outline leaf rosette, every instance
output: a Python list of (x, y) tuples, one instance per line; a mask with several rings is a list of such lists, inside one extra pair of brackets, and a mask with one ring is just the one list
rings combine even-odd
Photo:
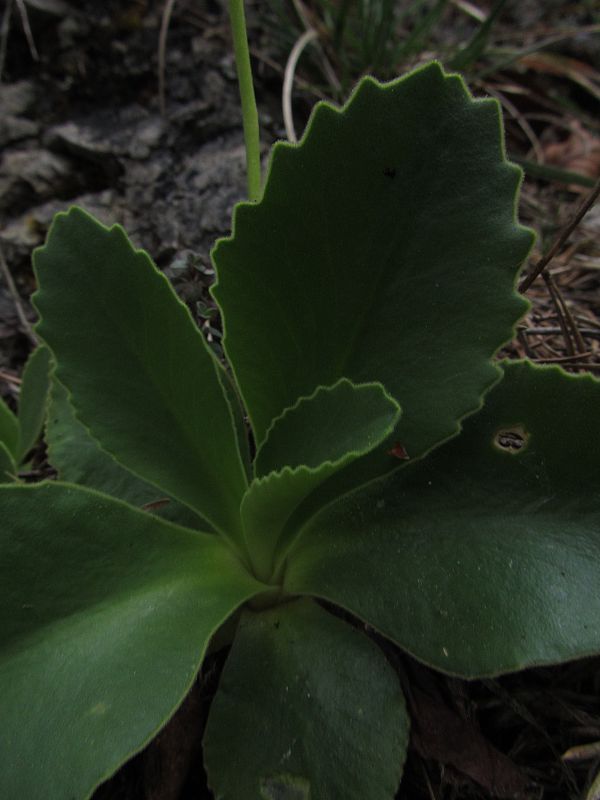
[[(214, 636), (232, 616), (238, 623), (204, 735), (205, 765), (215, 797), (233, 799), (392, 800), (401, 777), (409, 723), (397, 674), (354, 616), (421, 660), (451, 674), (476, 677), (575, 658), (599, 651), (597, 577), (600, 560), (597, 423), (598, 381), (528, 364), (493, 362), (526, 307), (513, 286), (533, 237), (514, 218), (520, 171), (505, 159), (497, 103), (472, 99), (461, 79), (432, 64), (386, 86), (365, 78), (342, 110), (319, 103), (300, 145), (275, 145), (262, 201), (236, 207), (233, 234), (213, 250), (228, 365), (218, 362), (185, 307), (145, 253), (134, 249), (119, 226), (107, 229), (78, 208), (56, 217), (45, 246), (36, 252), (38, 329), (55, 363), (46, 438), (60, 481), (2, 487), (0, 663), (0, 796), (32, 798), (84, 798), (159, 731), (185, 697)], [(524, 447), (510, 454), (498, 433), (520, 430)], [(11, 419), (1, 421), (16, 447)]]

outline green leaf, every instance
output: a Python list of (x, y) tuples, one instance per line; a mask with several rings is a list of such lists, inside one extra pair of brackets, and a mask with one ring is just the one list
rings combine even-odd
[(229, 402), (234, 422), (238, 445), (247, 480), (251, 480), (252, 466), (252, 460), (250, 450), (249, 429), (246, 423), (245, 416), (245, 411), (234, 382), (232, 378), (225, 368), (219, 364), (220, 368), (218, 372), (223, 390)]
[(400, 407), (381, 384), (375, 383), (357, 385), (344, 378), (331, 387), (317, 387), (310, 396), (298, 399), (292, 407), (285, 410), (272, 424), (265, 440), (257, 451), (255, 462), (255, 474), (261, 478), (285, 468), (296, 469), (303, 466), (314, 471), (325, 465), (331, 465), (365, 452), (380, 444), (393, 428), (400, 415)]
[(0, 621), (0, 797), (9, 798), (81, 800), (134, 753), (142, 748), (169, 718), (187, 692), (200, 666), (209, 638), (230, 614), (260, 588), (220, 539), (177, 527), (98, 493), (65, 484), (45, 484), (0, 488), (0, 584), (3, 588)]
[(17, 418), (1, 397), (0, 400), (0, 444), (3, 444), (6, 450), (10, 453), (13, 460), (17, 450), (19, 434), (19, 426)]
[(189, 508), (161, 492), (123, 467), (109, 454), (102, 449), (86, 428), (76, 417), (69, 400), (67, 390), (53, 377), (51, 388), (46, 428), (49, 463), (56, 469), (61, 480), (97, 490), (140, 508), (147, 507), (159, 516), (190, 528), (199, 528), (205, 531), (212, 530), (211, 526)]
[[(235, 209), (233, 238), (221, 240), (212, 254), (219, 278), (213, 293), (224, 315), (224, 344), (259, 444), (274, 418), (317, 385), (331, 385), (344, 376), (357, 383), (379, 381), (402, 404), (403, 414), (395, 435), (413, 460), (458, 431), (460, 419), (480, 406), (482, 395), (500, 376), (489, 357), (512, 336), (513, 327), (527, 306), (514, 290), (515, 276), (532, 243), (532, 233), (515, 222), (515, 202), (522, 172), (505, 160), (498, 103), (492, 100), (473, 100), (459, 76), (447, 76), (435, 62), (385, 86), (365, 77), (343, 110), (319, 103), (300, 145), (279, 143), (274, 147), (263, 199), (257, 204), (242, 203)], [(382, 453), (370, 459), (369, 475), (385, 473), (398, 464)]]
[(319, 387), (308, 397), (301, 399), (274, 421), (254, 460), (257, 477), (251, 484), (242, 502), (241, 511), (247, 545), (258, 576), (268, 581), (275, 568), (274, 559), (277, 544), (287, 542), (286, 524), (290, 523), (293, 529), (299, 507), (315, 488), (340, 469), (381, 444), (391, 432), (400, 415), (400, 407), (379, 383), (356, 385), (344, 378), (331, 387)]
[[(556, 368), (540, 368), (521, 362), (504, 365), (505, 379), (488, 395), (484, 410), (466, 422), (462, 435), (420, 462), (324, 511), (307, 526), (289, 560), (284, 588), (291, 592), (315, 594), (348, 609), (423, 661), (439, 669), (467, 677), (491, 675), (535, 665), (561, 662), (598, 652), (600, 648), (600, 595), (597, 590), (600, 571), (600, 493), (597, 486), (600, 469), (600, 383), (589, 376), (572, 378)], [(524, 440), (526, 445), (512, 454), (495, 441)]]
[(0, 483), (14, 481), (17, 471), (17, 467), (13, 457), (4, 443), (0, 439)]
[(45, 417), (49, 387), (50, 353), (47, 347), (38, 346), (29, 357), (24, 370), (19, 398), (18, 417), (20, 434), (17, 455), (17, 460), (22, 461), (37, 441), (42, 430)]
[(398, 679), (382, 652), (363, 634), (308, 600), (291, 602), (260, 613), (245, 611), (210, 711), (204, 742), (205, 762), (211, 789), (222, 800), (392, 800), (399, 784), (408, 740), (409, 723)]
[(55, 217), (46, 245), (33, 254), (40, 289), (34, 299), (42, 319), (37, 329), (55, 355), (57, 377), (70, 391), (75, 411), (101, 445), (128, 469), (196, 510), (222, 532), (233, 538), (240, 534), (239, 504), (246, 485), (231, 412), (220, 382), (218, 364), (185, 306), (179, 301), (168, 282), (143, 251), (135, 250), (119, 225), (107, 229), (79, 208)]

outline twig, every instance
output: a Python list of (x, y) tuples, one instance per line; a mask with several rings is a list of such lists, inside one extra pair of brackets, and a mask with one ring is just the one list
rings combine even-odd
[(522, 329), (517, 330), (517, 338), (522, 347), (525, 352), (526, 356), (531, 359), (535, 357), (532, 349), (527, 339), (526, 332)]
[(288, 140), (292, 142), (296, 142), (297, 138), (294, 126), (292, 107), (292, 95), (295, 73), (298, 61), (304, 49), (309, 43), (317, 38), (318, 34), (314, 29), (308, 29), (298, 38), (291, 51), (285, 69), (282, 96), (282, 104), (284, 123)]
[(586, 346), (577, 324), (565, 300), (552, 275), (544, 270), (543, 277), (547, 285), (552, 285), (561, 308), (562, 313), (567, 325), (570, 330), (574, 343), (580, 353), (586, 350)]
[(37, 338), (29, 321), (25, 313), (22, 302), (6, 261), (1, 246), (0, 248), (0, 270), (4, 277), (10, 294), (14, 303), (16, 312), (24, 332), (31, 342), (34, 347), (38, 345)]
[(158, 85), (160, 113), (163, 118), (166, 117), (165, 83), (166, 63), (166, 50), (167, 36), (170, 24), (171, 17), (176, 0), (166, 0), (161, 19), (158, 48)]
[[(536, 363), (546, 363), (550, 364), (552, 363), (567, 364), (570, 366), (585, 366), (587, 370), (587, 364), (580, 364), (578, 359), (585, 359), (594, 355), (595, 351), (590, 351), (583, 353), (579, 353), (574, 356), (569, 355), (565, 356), (547, 357), (539, 357), (532, 360)], [(599, 367), (600, 365), (595, 365)]]
[(557, 315), (557, 319), (562, 332), (566, 348), (570, 358), (574, 356), (575, 352), (567, 324), (563, 312), (564, 307), (561, 300), (558, 290), (551, 276), (546, 271), (542, 271), (542, 276), (546, 284)]
[[(549, 335), (555, 335), (563, 332), (560, 327), (548, 326), (541, 326), (539, 327), (532, 327), (520, 328), (518, 332), (528, 335), (536, 335), (540, 336)], [(588, 328), (579, 328), (579, 333), (583, 336), (587, 336), (593, 338), (600, 339), (600, 330)]]
[(519, 288), (520, 293), (526, 292), (536, 278), (543, 272), (545, 268), (557, 254), (586, 214), (593, 206), (600, 195), (600, 179), (598, 179), (595, 186), (587, 197), (583, 201), (570, 221), (564, 228), (552, 247), (545, 256), (542, 256), (535, 266), (531, 274), (524, 279)]

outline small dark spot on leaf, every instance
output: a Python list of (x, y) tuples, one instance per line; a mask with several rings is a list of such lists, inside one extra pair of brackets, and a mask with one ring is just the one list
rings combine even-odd
[(278, 629), (280, 626), (280, 621), (278, 620), (277, 619), (274, 623), (274, 628)]
[(393, 167), (385, 167), (383, 171), (384, 176), (385, 176), (391, 179), (394, 179), (396, 175), (396, 169)]
[(504, 451), (514, 455), (524, 450), (529, 440), (529, 434), (522, 425), (515, 425), (508, 428), (499, 429), (496, 433), (493, 442), (496, 447)]

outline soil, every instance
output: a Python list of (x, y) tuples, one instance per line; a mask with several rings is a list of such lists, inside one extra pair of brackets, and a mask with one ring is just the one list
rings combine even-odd
[[(214, 0), (178, 3), (170, 26), (166, 56), (166, 115), (161, 117), (157, 81), (158, 34), (163, 4), (155, 0), (103, 1), (30, 0), (26, 7), (38, 58), (32, 52), (17, 12), (13, 10), (0, 87), (0, 247), (30, 322), (36, 319), (28, 299), (35, 286), (30, 266), (31, 249), (42, 243), (53, 215), (71, 204), (81, 205), (105, 222), (121, 222), (136, 245), (147, 249), (168, 276), (216, 346), (220, 335), (207, 290), (213, 276), (208, 253), (216, 238), (228, 233), (233, 205), (245, 196), (244, 152), (234, 64), (224, 9)], [(594, 763), (567, 764), (559, 756), (571, 745), (600, 739), (600, 658), (559, 667), (532, 670), (497, 680), (470, 682), (447, 678), (420, 665), (388, 643), (380, 642), (401, 676), (414, 722), (409, 757), (399, 799), (542, 798), (549, 800), (580, 797), (592, 778)], [(96, 792), (93, 800), (210, 800), (202, 767), (200, 738), (225, 653), (210, 657), (186, 701), (156, 739)], [(508, 350), (509, 354), (575, 360), (575, 370), (582, 365), (564, 343), (546, 287), (536, 284), (531, 296), (535, 304), (519, 338)], [(13, 403), (19, 374), (31, 344), (7, 285), (0, 284), (0, 393)], [(599, 279), (586, 266), (557, 273), (556, 281), (568, 295), (574, 314), (591, 329), (585, 365), (599, 365), (600, 298)], [(266, 54), (259, 64), (258, 94), (264, 142), (284, 137), (279, 105), (280, 83), (276, 54)], [(559, 199), (547, 185), (525, 183), (523, 213), (544, 235), (553, 235), (564, 218), (564, 185)], [(530, 26), (543, 24), (542, 2), (522, 3), (521, 20)], [(516, 149), (524, 152), (522, 133), (514, 121), (508, 123)], [(304, 117), (314, 95), (301, 97), (299, 115)], [(587, 228), (587, 239), (600, 229), (598, 213)], [(555, 333), (531, 333), (550, 321)], [(257, 21), (256, 41), (261, 41), (260, 16), (249, 15)], [(600, 56), (592, 46), (591, 65)], [(588, 102), (587, 114), (598, 113)], [(581, 48), (591, 46), (583, 36)]]
[[(217, 6), (205, 12), (203, 31), (176, 16), (169, 32), (166, 65), (166, 117), (160, 115), (157, 87), (157, 48), (161, 3), (86, 2), (73, 4), (37, 1), (27, 10), (40, 61), (33, 60), (17, 18), (12, 20), (0, 93), (0, 247), (26, 299), (33, 288), (30, 260), (32, 248), (42, 243), (53, 215), (72, 204), (81, 205), (106, 223), (121, 222), (136, 245), (148, 249), (159, 266), (168, 270), (190, 302), (200, 298), (211, 276), (209, 251), (217, 237), (228, 233), (233, 205), (245, 195), (244, 152), (234, 64), (221, 11)], [(27, 344), (18, 328), (14, 306), (4, 286), (0, 286), (0, 367), (18, 367)]]

